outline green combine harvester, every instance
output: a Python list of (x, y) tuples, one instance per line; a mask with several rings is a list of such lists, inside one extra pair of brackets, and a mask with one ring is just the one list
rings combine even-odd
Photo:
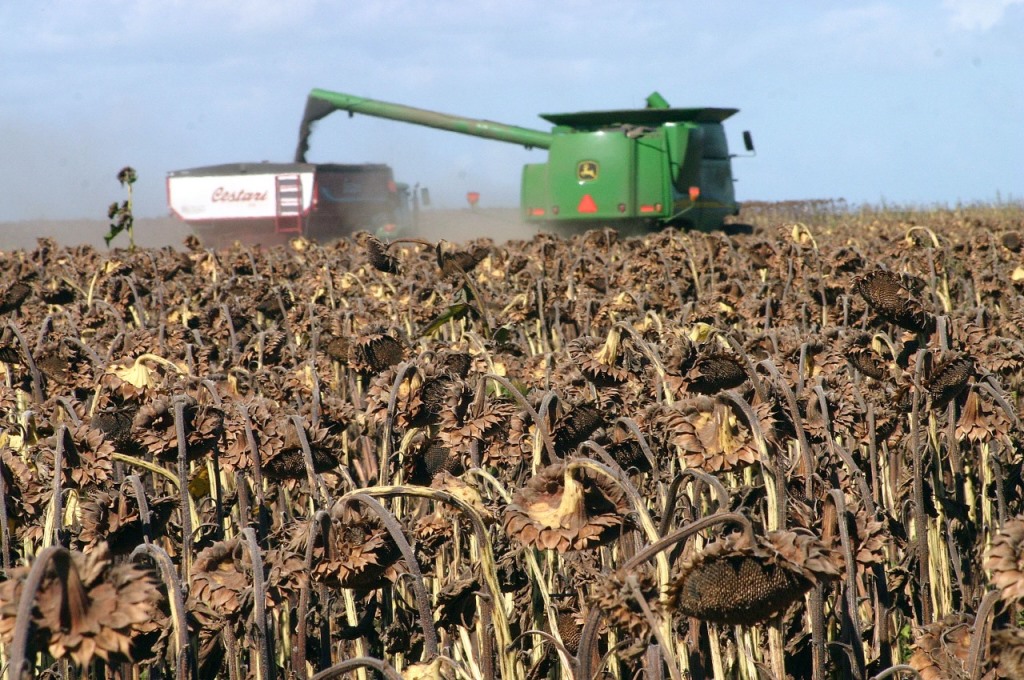
[[(308, 97), (295, 161), (304, 162), (313, 123), (338, 110), (399, 121), (536, 148), (548, 149), (548, 162), (526, 164), (522, 170), (521, 207), (523, 220), (556, 230), (577, 231), (606, 225), (631, 234), (675, 225), (686, 229), (709, 230), (721, 228), (726, 216), (739, 214), (739, 205), (735, 200), (731, 162), (722, 122), (739, 110), (728, 108), (672, 108), (657, 91), (646, 98), (647, 108), (540, 115), (555, 126), (550, 132), (451, 115), (315, 88)], [(754, 153), (749, 131), (742, 133), (747, 151)]]

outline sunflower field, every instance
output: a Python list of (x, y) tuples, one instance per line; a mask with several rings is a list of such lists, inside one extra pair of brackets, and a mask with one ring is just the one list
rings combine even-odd
[(751, 205), (751, 233), (686, 233), (671, 229), (626, 239), (610, 229), (516, 241), (382, 242), (366, 232), (324, 246), (296, 238), (286, 247), (206, 249), (191, 237), (182, 248), (98, 250), (40, 239), (36, 249), (2, 253), (0, 268), (0, 664), (4, 678), (276, 678), (627, 679), (1024, 678), (1024, 429), (1024, 210), (1013, 206), (904, 211), (850, 211), (842, 205)]

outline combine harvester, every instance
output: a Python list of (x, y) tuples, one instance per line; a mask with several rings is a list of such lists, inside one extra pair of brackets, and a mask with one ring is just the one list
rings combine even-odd
[[(647, 108), (541, 115), (555, 127), (548, 132), (446, 114), (314, 88), (308, 98), (295, 159), (304, 159), (313, 123), (338, 110), (395, 120), (549, 151), (547, 163), (528, 164), (522, 169), (521, 200), (522, 219), (545, 229), (570, 232), (608, 225), (629, 234), (670, 226), (703, 230), (722, 228), (724, 219), (739, 212), (723, 122), (738, 111), (730, 108), (672, 108), (657, 91), (646, 98)], [(748, 153), (754, 152), (751, 134), (745, 131), (742, 136)]]
[[(672, 108), (657, 91), (646, 98), (647, 108), (541, 115), (555, 127), (549, 132), (445, 114), (316, 88), (308, 96), (294, 163), (232, 163), (170, 172), (166, 181), (170, 212), (192, 226), (205, 245), (219, 247), (233, 242), (279, 244), (297, 235), (325, 242), (365, 229), (387, 238), (415, 226), (420, 194), (394, 181), (391, 167), (381, 164), (345, 165), (307, 163), (305, 158), (313, 123), (338, 110), (396, 120), (549, 151), (547, 163), (528, 163), (522, 171), (521, 208), (523, 220), (545, 230), (571, 232), (609, 225), (624, 233), (640, 233), (669, 226), (701, 230), (722, 229), (725, 218), (739, 213), (723, 122), (738, 109), (712, 108)], [(749, 131), (742, 133), (747, 152), (754, 153)]]

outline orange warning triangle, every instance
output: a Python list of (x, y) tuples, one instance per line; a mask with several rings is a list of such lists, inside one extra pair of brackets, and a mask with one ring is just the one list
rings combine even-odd
[(598, 209), (593, 199), (590, 194), (585, 194), (579, 203), (577, 209), (579, 213), (596, 213)]

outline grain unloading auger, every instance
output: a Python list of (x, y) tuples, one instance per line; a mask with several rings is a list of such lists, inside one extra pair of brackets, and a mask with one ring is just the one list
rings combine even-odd
[[(657, 91), (646, 98), (647, 108), (540, 115), (555, 127), (549, 132), (447, 114), (314, 88), (308, 98), (295, 159), (303, 162), (313, 123), (336, 110), (395, 120), (549, 151), (547, 163), (529, 163), (522, 168), (521, 207), (524, 220), (561, 227), (584, 228), (607, 225), (628, 231), (658, 228), (669, 225), (706, 230), (720, 227), (725, 217), (740, 211), (734, 195), (731, 159), (722, 122), (738, 110), (721, 108), (672, 108)], [(747, 151), (754, 151), (748, 131), (743, 134)]]

